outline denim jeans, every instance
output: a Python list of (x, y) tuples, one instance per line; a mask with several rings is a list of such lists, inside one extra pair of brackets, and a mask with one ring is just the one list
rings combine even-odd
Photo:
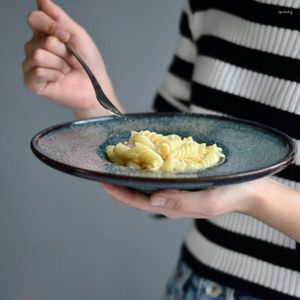
[(163, 299), (166, 300), (258, 300), (258, 298), (252, 296), (245, 293), (239, 292), (233, 289), (204, 278), (200, 277), (193, 272), (186, 264), (180, 262), (177, 267), (175, 271), (168, 282), (165, 295)]

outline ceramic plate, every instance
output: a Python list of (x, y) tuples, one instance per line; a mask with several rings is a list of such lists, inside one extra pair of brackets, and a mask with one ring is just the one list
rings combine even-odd
[[(142, 114), (129, 114), (130, 121), (111, 116), (77, 121), (60, 124), (43, 130), (34, 136), (31, 142), (31, 147), (35, 155), (46, 164), (63, 172), (88, 179), (130, 187), (145, 192), (151, 192), (162, 189), (171, 188), (190, 190), (196, 190), (210, 187), (247, 181), (273, 174), (282, 170), (294, 160), (296, 151), (294, 142), (286, 135), (274, 129), (257, 123), (231, 118), (217, 116), (187, 113), (146, 113)], [(105, 146), (127, 141), (132, 130), (149, 130), (164, 134), (177, 134), (183, 137), (192, 136), (196, 141), (211, 144), (215, 143), (222, 148), (226, 158), (224, 162), (217, 166), (203, 171), (186, 173), (166, 173), (132, 169), (114, 164), (108, 161), (105, 154)]]

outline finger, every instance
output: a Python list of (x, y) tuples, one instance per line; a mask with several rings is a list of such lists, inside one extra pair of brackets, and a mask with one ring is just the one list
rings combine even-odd
[(55, 70), (38, 67), (32, 69), (28, 72), (25, 74), (24, 81), (25, 85), (29, 90), (38, 95), (42, 95), (45, 88), (48, 83), (57, 81), (63, 78), (64, 75), (59, 71)]
[(175, 207), (169, 207), (158, 205), (153, 205), (150, 200), (148, 196), (138, 193), (138, 192), (121, 187), (105, 184), (101, 183), (100, 185), (104, 190), (108, 194), (116, 201), (120, 204), (139, 209), (149, 212), (163, 215), (170, 219), (187, 218), (200, 218), (205, 217), (195, 211), (186, 212)]
[(63, 42), (65, 42), (69, 40), (71, 35), (72, 34), (66, 30), (68, 29), (63, 29), (59, 24), (47, 15), (42, 11), (33, 11), (28, 15), (28, 19), (27, 20), (30, 27), (34, 33), (35, 36), (48, 35), (52, 35), (56, 37)]
[(149, 200), (149, 196), (130, 189), (118, 186), (107, 184), (101, 183), (100, 185), (106, 193), (110, 195), (113, 199), (120, 203), (129, 207), (135, 208), (150, 212), (158, 213), (162, 213), (160, 208), (154, 207), (150, 204)]
[(66, 74), (70, 72), (71, 68), (64, 59), (61, 58), (51, 53), (46, 50), (39, 48), (34, 51), (30, 56), (28, 56), (23, 65), (23, 69), (24, 73), (28, 72), (32, 69), (38, 67), (57, 70), (61, 72), (62, 73)]
[(165, 190), (152, 194), (150, 198), (150, 203), (155, 206), (171, 210), (175, 212), (180, 212), (185, 215), (201, 217), (207, 217), (213, 214), (213, 209), (216, 209), (215, 204), (215, 200), (213, 203), (210, 196), (209, 191), (210, 190), (192, 192), (188, 191), (174, 190)]
[[(114, 199), (127, 205), (127, 206), (139, 208), (141, 207), (145, 208), (147, 201), (148, 197), (147, 196), (132, 190), (122, 187), (108, 184), (104, 183), (100, 183), (100, 185), (105, 192), (114, 198)], [(135, 207), (138, 206), (140, 207)]]
[(46, 50), (64, 59), (69, 57), (70, 56), (64, 44), (60, 40), (53, 36), (46, 36), (48, 37), (44, 37), (34, 38), (26, 43), (24, 46), (24, 51), (26, 55), (26, 56), (30, 56), (35, 50), (41, 48)]
[(154, 206), (169, 208), (176, 209), (178, 210), (183, 208), (182, 193), (182, 191), (178, 190), (163, 190), (165, 191), (158, 192), (151, 195), (150, 200), (151, 204)]
[(61, 26), (72, 33), (75, 27), (79, 26), (78, 25), (63, 9), (52, 1), (50, 0), (37, 0), (38, 8)]
[(177, 208), (157, 205), (153, 205), (150, 201), (149, 196), (142, 194), (132, 190), (127, 189), (122, 187), (105, 184), (100, 184), (104, 191), (111, 196), (114, 200), (118, 202), (119, 204), (149, 212), (163, 215), (170, 219), (187, 218), (201, 218), (202, 216), (198, 213), (194, 211), (190, 212), (186, 212)]

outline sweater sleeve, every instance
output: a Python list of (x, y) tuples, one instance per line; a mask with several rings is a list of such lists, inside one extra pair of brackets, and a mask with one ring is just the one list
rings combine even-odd
[(191, 83), (195, 59), (197, 54), (196, 46), (193, 39), (190, 24), (190, 11), (187, 4), (184, 8), (181, 14), (179, 29), (179, 33), (180, 33), (173, 57), (168, 69), (167, 73), (156, 95), (153, 105), (153, 109), (156, 111), (187, 111), (189, 106)]

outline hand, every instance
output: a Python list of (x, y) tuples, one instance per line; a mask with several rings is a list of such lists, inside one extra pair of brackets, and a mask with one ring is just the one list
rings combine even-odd
[(184, 218), (207, 218), (223, 214), (229, 212), (234, 212), (246, 213), (254, 208), (256, 199), (255, 194), (256, 183), (261, 180), (257, 180), (251, 182), (225, 186), (195, 192), (175, 190), (165, 190), (155, 193), (150, 196), (145, 195), (129, 189), (102, 183), (100, 185), (106, 193), (110, 195), (114, 200), (120, 204), (150, 212), (164, 215), (169, 218), (173, 219)]
[(76, 60), (68, 52), (64, 44), (66, 42), (70, 42), (79, 52), (91, 68), (95, 74), (108, 97), (114, 102), (117, 101), (101, 55), (93, 41), (84, 29), (67, 15), (62, 9), (50, 0), (37, 0), (39, 9), (30, 13), (28, 17), (28, 23), (33, 32), (33, 36), (31, 40), (25, 44), (25, 60), (23, 64), (24, 82), (27, 88), (34, 93), (40, 95), (44, 96), (58, 103), (71, 108), (79, 115), (90, 117), (94, 115), (98, 115), (106, 112), (100, 106), (96, 99), (94, 90), (85, 72)]

